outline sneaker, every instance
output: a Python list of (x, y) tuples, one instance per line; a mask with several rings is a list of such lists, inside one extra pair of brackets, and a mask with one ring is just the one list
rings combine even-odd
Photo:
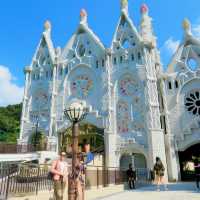
[(160, 188), (157, 188), (157, 191), (160, 192)]

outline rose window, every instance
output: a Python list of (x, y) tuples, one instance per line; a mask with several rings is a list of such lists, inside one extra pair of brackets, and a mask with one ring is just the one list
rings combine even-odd
[(83, 98), (87, 97), (92, 90), (93, 86), (93, 81), (86, 75), (80, 75), (76, 77), (71, 83), (71, 91), (73, 95), (79, 97), (79, 98)]
[(186, 98), (185, 101), (185, 105), (188, 111), (194, 115), (199, 115), (200, 117), (200, 91), (196, 91), (189, 93)]
[(119, 88), (122, 95), (127, 96), (132, 96), (134, 94), (136, 86), (135, 88), (135, 82), (131, 77), (130, 75), (126, 75), (119, 83)]

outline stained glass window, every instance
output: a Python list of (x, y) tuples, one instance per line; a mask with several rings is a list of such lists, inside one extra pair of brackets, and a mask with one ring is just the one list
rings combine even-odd
[(71, 91), (73, 95), (79, 97), (79, 98), (83, 98), (87, 97), (92, 90), (93, 86), (93, 81), (86, 75), (80, 75), (76, 77), (75, 78), (71, 83)]
[(119, 82), (119, 86), (120, 92), (122, 95), (129, 96), (133, 95), (135, 91), (136, 85), (135, 87), (135, 83), (134, 81), (129, 74), (125, 75)]
[(118, 101), (117, 110), (117, 128), (119, 133), (125, 133), (129, 131), (129, 125), (130, 119), (128, 105), (126, 102), (120, 101), (119, 103)]

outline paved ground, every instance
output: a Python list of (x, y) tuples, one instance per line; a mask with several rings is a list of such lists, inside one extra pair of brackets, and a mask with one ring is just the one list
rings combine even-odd
[[(168, 188), (170, 189), (168, 191), (164, 191), (164, 187), (163, 189), (162, 187), (160, 192), (157, 192), (155, 186), (150, 186), (142, 187), (133, 191), (126, 190), (124, 191), (124, 185), (112, 186), (104, 188), (94, 189), (86, 191), (86, 200), (200, 200), (200, 192), (198, 192), (195, 188), (195, 187), (194, 183), (175, 183), (173, 184), (169, 184)], [(43, 192), (39, 192), (38, 196), (32, 195), (27, 195), (11, 198), (8, 199), (11, 200), (52, 200), (53, 192), (54, 191), (41, 191)], [(63, 198), (65, 199), (67, 200), (67, 198)]]
[[(93, 200), (104, 197), (114, 194), (124, 191), (124, 186), (122, 185), (116, 185), (118, 186), (113, 186), (102, 188), (95, 188), (86, 191), (86, 196), (85, 200)], [(52, 200), (53, 194), (53, 190), (49, 191), (39, 191), (37, 196), (34, 194), (22, 194), (16, 197), (10, 197), (9, 200)], [(64, 200), (67, 200), (67, 196), (66, 194)], [(1, 198), (0, 196), (0, 200), (2, 200)]]
[(200, 200), (200, 191), (196, 191), (194, 183), (178, 183), (174, 184), (169, 184), (168, 188), (170, 189), (167, 191), (166, 192), (162, 187), (160, 192), (156, 191), (156, 187), (155, 186), (151, 186), (143, 187), (139, 189), (132, 191), (127, 190), (127, 191), (116, 193), (118, 194), (108, 196), (103, 198), (96, 198), (96, 200), (144, 200)]

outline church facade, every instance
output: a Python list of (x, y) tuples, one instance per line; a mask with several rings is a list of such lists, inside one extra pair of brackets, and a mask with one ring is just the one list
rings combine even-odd
[(39, 127), (47, 136), (49, 145), (58, 144), (58, 132), (72, 126), (64, 115), (64, 109), (75, 102), (82, 104), (89, 111), (84, 123), (89, 123), (104, 130), (104, 136), (106, 159), (106, 165), (112, 167), (124, 166), (133, 159), (137, 167), (152, 169), (156, 156), (160, 157), (166, 167), (169, 179), (178, 180), (180, 175), (179, 151), (183, 151), (191, 146), (200, 142), (200, 67), (200, 42), (192, 35), (189, 21), (185, 20), (183, 24), (184, 28), (184, 39), (179, 46), (166, 71), (163, 70), (153, 30), (150, 16), (146, 5), (141, 5), (141, 20), (139, 30), (129, 17), (127, 0), (121, 0), (121, 15), (110, 48), (106, 48), (89, 27), (87, 20), (87, 14), (85, 10), (81, 10), (80, 17), (80, 23), (76, 31), (63, 49), (54, 47), (51, 38), (51, 24), (47, 21), (40, 41), (30, 66), (25, 67), (25, 85), (21, 123), (20, 136), (18, 140), (18, 144), (27, 144), (37, 121), (39, 120)]

